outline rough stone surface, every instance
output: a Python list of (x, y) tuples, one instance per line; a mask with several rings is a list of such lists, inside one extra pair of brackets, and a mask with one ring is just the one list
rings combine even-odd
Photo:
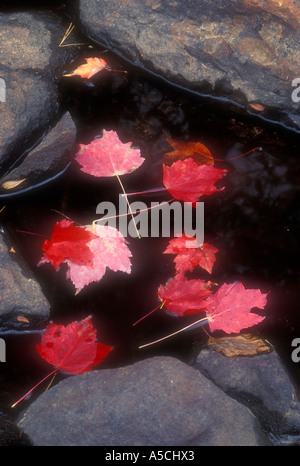
[[(300, 60), (300, 7), (295, 1), (281, 2), (274, 0), (225, 0), (221, 2), (214, 2), (207, 0), (168, 0), (164, 1), (156, 0), (80, 0), (80, 17), (86, 34), (93, 40), (115, 51), (136, 64), (142, 66), (172, 82), (203, 93), (230, 99), (250, 111), (271, 119), (277, 119), (289, 127), (300, 128), (299, 104), (293, 102), (291, 96), (293, 90), (292, 81), (299, 76)], [(250, 107), (254, 104), (258, 104), (263, 107)]]
[[(21, 330), (29, 327), (33, 328), (37, 325), (44, 323), (49, 317), (50, 311), (49, 304), (42, 291), (40, 286), (13, 244), (7, 234), (3, 233), (2, 227), (0, 233), (0, 328), (2, 331), (14, 329)], [(22, 320), (24, 317), (27, 321)]]
[(300, 404), (294, 386), (276, 352), (248, 357), (227, 357), (220, 353), (204, 349), (199, 353), (194, 367), (211, 380), (226, 393), (248, 407), (260, 421), (264, 429), (279, 437), (289, 435), (300, 440)]
[(23, 154), (30, 149), (59, 118), (61, 110), (59, 95), (58, 83), (65, 66), (77, 52), (77, 47), (58, 47), (68, 25), (51, 11), (29, 13), (23, 12), (0, 14), (0, 76), (5, 84), (5, 99), (1, 98), (0, 107), (0, 176), (6, 175)]
[(66, 168), (71, 159), (76, 140), (76, 126), (72, 119), (71, 115), (67, 112), (52, 130), (45, 136), (40, 144), (27, 155), (22, 163), (17, 167), (11, 170), (9, 174), (1, 179), (0, 190), (1, 195), (17, 191), (21, 191), (27, 188), (43, 182), (55, 176)]
[(20, 415), (18, 426), (35, 446), (91, 446), (95, 445), (118, 446), (151, 446), (244, 445), (253, 446), (263, 444), (265, 438), (254, 415), (247, 408), (230, 398), (196, 370), (174, 358), (166, 357), (155, 357), (122, 368), (93, 371), (67, 378), (43, 394)]

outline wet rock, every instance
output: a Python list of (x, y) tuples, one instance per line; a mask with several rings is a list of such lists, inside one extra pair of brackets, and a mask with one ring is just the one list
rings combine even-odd
[(1, 227), (0, 234), (0, 329), (3, 331), (15, 329), (20, 330), (28, 328), (33, 328), (44, 323), (49, 319), (50, 309), (49, 303), (43, 293), (39, 284), (26, 264), (7, 234)]
[(286, 443), (300, 442), (300, 403), (295, 388), (275, 350), (267, 354), (262, 354), (250, 357), (228, 357), (218, 352), (205, 349), (199, 353), (194, 366), (205, 376), (212, 381), (229, 396), (237, 400), (249, 408), (260, 421), (263, 428), (271, 434), (272, 439)]
[(66, 168), (71, 159), (76, 140), (76, 126), (72, 119), (71, 115), (67, 112), (52, 130), (48, 134), (37, 147), (28, 153), (23, 162), (17, 167), (11, 170), (7, 176), (3, 177), (0, 181), (0, 196), (17, 191), (22, 191), (28, 188), (44, 182), (56, 176)]
[(299, 46), (300, 36), (300, 9), (295, 2), (271, 2), (267, 0), (248, 0), (213, 2), (207, 0), (177, 1), (143, 0), (117, 1), (80, 0), (80, 18), (85, 32), (92, 40), (115, 51), (131, 61), (163, 77), (172, 82), (204, 94), (210, 94), (221, 99), (225, 98), (234, 102), (243, 109), (271, 120), (278, 120), (292, 128), (300, 129), (300, 117), (299, 104), (292, 101), (292, 81), (299, 76), (300, 54)]
[(67, 378), (43, 394), (20, 415), (18, 425), (36, 446), (46, 445), (83, 446), (101, 445), (110, 446), (137, 446), (158, 445), (162, 446), (223, 445), (257, 445), (262, 443), (264, 438), (256, 419), (248, 409), (231, 399), (196, 370), (174, 358), (166, 357), (155, 357), (125, 367), (95, 371)]
[(5, 176), (19, 163), (24, 153), (34, 146), (49, 129), (56, 124), (62, 112), (58, 84), (65, 67), (78, 52), (78, 47), (58, 47), (68, 25), (50, 11), (29, 13), (21, 12), (0, 14), (0, 39), (1, 43), (0, 58), (0, 72), (2, 92), (2, 97), (0, 103), (0, 176)]

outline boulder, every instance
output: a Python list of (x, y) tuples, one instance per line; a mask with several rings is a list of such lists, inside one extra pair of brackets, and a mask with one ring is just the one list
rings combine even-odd
[(44, 295), (40, 286), (33, 274), (4, 229), (1, 226), (0, 233), (0, 327), (1, 331), (13, 330), (21, 330), (42, 325), (49, 319), (50, 313), (50, 307), (49, 303)]
[(194, 365), (201, 373), (213, 382), (228, 395), (248, 407), (259, 420), (264, 430), (270, 433), (272, 439), (278, 442), (299, 444), (300, 438), (300, 404), (295, 387), (289, 376), (276, 351), (274, 350), (266, 354), (261, 354), (250, 357), (246, 356), (228, 357), (216, 351), (203, 349), (199, 354)]
[(0, 189), (0, 198), (9, 196), (13, 193), (22, 191), (23, 192), (28, 189), (54, 178), (59, 174), (64, 171), (70, 162), (76, 140), (76, 127), (69, 112), (67, 112), (50, 132), (43, 138), (41, 143), (34, 149), (28, 153), (20, 165), (10, 171), (8, 175), (4, 176), (1, 180)]
[(114, 51), (130, 61), (171, 82), (202, 94), (213, 96), (222, 101), (227, 100), (235, 103), (242, 111), (252, 113), (273, 121), (279, 121), (290, 128), (300, 130), (300, 118), (299, 103), (293, 102), (292, 95), (294, 88), (292, 84), (293, 80), (299, 77), (300, 55), (299, 45), (300, 39), (300, 7), (294, 1), (276, 2), (269, 0), (225, 0), (221, 2), (212, 2), (208, 0), (174, 1), (146, 0), (133, 0), (120, 2), (116, 0), (80, 0), (80, 18), (85, 34), (92, 40)]
[(195, 369), (176, 359), (169, 357), (154, 357), (121, 368), (99, 370), (69, 377), (45, 392), (20, 414), (18, 426), (35, 446), (194, 446), (201, 445), (230, 446), (247, 445), (251, 446), (268, 444), (254, 415), (245, 407), (229, 397)]
[[(23, 161), (24, 157), (58, 121), (61, 117), (62, 109), (60, 101), (59, 81), (66, 65), (78, 54), (78, 47), (58, 47), (64, 35), (69, 24), (50, 11), (37, 12), (28, 12), (5, 13), (0, 14), (0, 40), (1, 44), (0, 57), (1, 98), (0, 105), (0, 180)], [(42, 181), (46, 173), (42, 172)], [(57, 170), (62, 170), (58, 163)]]

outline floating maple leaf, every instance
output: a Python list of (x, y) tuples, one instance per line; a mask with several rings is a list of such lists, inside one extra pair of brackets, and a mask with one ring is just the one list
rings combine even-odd
[(51, 241), (46, 240), (43, 246), (45, 253), (38, 265), (49, 262), (57, 269), (59, 265), (63, 263), (67, 264), (68, 268), (66, 276), (71, 279), (76, 289), (77, 293), (82, 290), (85, 286), (94, 281), (99, 281), (104, 276), (107, 267), (114, 271), (123, 271), (129, 273), (131, 272), (131, 263), (130, 261), (131, 253), (126, 244), (125, 238), (117, 229), (107, 226), (93, 225), (82, 227), (75, 227), (71, 221), (64, 220), (55, 225)]
[(144, 161), (140, 154), (140, 150), (131, 148), (132, 142), (124, 143), (121, 142), (116, 132), (103, 130), (103, 136), (94, 140), (89, 145), (80, 145), (79, 150), (75, 157), (77, 161), (81, 166), (81, 170), (84, 172), (97, 177), (105, 177), (116, 176), (126, 198), (126, 200), (138, 237), (140, 237), (126, 192), (120, 178), (120, 175), (128, 174), (140, 167)]
[(210, 273), (212, 273), (212, 269), (215, 262), (215, 257), (218, 249), (207, 243), (199, 244), (195, 238), (182, 235), (181, 237), (175, 238), (170, 241), (168, 246), (164, 252), (164, 254), (176, 254), (174, 261), (176, 265), (176, 273), (183, 273), (186, 271), (191, 271), (198, 265)]
[(68, 260), (67, 261), (69, 268), (67, 272), (67, 278), (70, 278), (75, 286), (77, 293), (92, 282), (101, 280), (105, 273), (107, 267), (115, 272), (122, 271), (129, 274), (131, 271), (131, 260), (130, 262), (131, 253), (122, 234), (116, 229), (110, 226), (94, 225), (87, 228), (94, 232), (96, 236), (89, 244), (89, 247), (93, 255), (93, 263), (92, 267), (78, 264)]
[(61, 263), (65, 262), (68, 259), (75, 263), (82, 265), (92, 265), (93, 254), (87, 244), (96, 236), (92, 232), (83, 227), (75, 226), (73, 222), (67, 220), (63, 220), (55, 224), (51, 239), (52, 240), (46, 240), (43, 245), (44, 255), (38, 264), (49, 262), (55, 267), (56, 271)]
[(72, 72), (73, 73), (63, 75), (64, 77), (68, 77), (77, 75), (83, 78), (85, 78), (89, 79), (95, 75), (95, 74), (104, 69), (106, 69), (107, 64), (106, 61), (100, 58), (95, 57), (93, 58), (87, 58), (85, 59), (87, 63), (81, 65)]
[[(149, 346), (169, 338), (189, 329), (208, 324), (211, 331), (221, 330), (228, 334), (233, 333), (238, 333), (243, 329), (251, 327), (256, 324), (260, 323), (265, 317), (249, 312), (254, 308), (258, 308), (262, 309), (266, 306), (268, 293), (264, 294), (258, 289), (246, 289), (242, 283), (236, 283), (232, 284), (223, 284), (216, 293), (210, 295), (202, 301), (201, 295), (199, 298), (203, 307), (199, 310), (205, 310), (206, 317), (200, 319), (171, 334), (165, 336), (159, 339), (138, 347), (143, 348)], [(178, 294), (179, 304), (179, 308), (182, 316), (190, 305), (188, 301), (181, 300)]]
[(131, 172), (141, 166), (144, 161), (140, 154), (140, 150), (131, 148), (132, 142), (122, 143), (115, 131), (107, 131), (103, 130), (103, 136), (94, 140), (87, 145), (79, 144), (79, 150), (75, 157), (77, 161), (81, 166), (81, 171), (97, 177), (106, 177), (123, 175)]
[(50, 323), (41, 339), (41, 344), (36, 346), (38, 351), (42, 358), (55, 367), (55, 370), (51, 372), (30, 390), (11, 407), (14, 407), (46, 379), (59, 370), (63, 370), (71, 374), (79, 374), (91, 370), (91, 368), (99, 364), (108, 355), (112, 348), (96, 341), (96, 331), (93, 326), (91, 321), (92, 315), (88, 317), (78, 322), (73, 322), (66, 326)]
[(268, 294), (264, 294), (258, 289), (246, 289), (241, 282), (232, 284), (223, 284), (215, 294), (209, 296), (205, 301), (207, 305), (206, 314), (209, 321), (209, 326), (211, 331), (222, 330), (226, 333), (239, 333), (242, 329), (250, 327), (262, 321), (264, 317), (258, 315), (250, 312), (252, 308), (258, 308), (263, 309), (268, 301), (266, 299)]
[(212, 165), (198, 165), (191, 157), (183, 160), (179, 160), (175, 162), (170, 166), (163, 165), (163, 183), (166, 188), (174, 198), (188, 202), (196, 202), (201, 196), (211, 194), (222, 189), (216, 188), (214, 184), (226, 174), (227, 170), (214, 168)]
[(171, 139), (167, 139), (167, 142), (172, 146), (174, 150), (164, 154), (164, 161), (165, 165), (169, 165), (179, 160), (183, 160), (190, 157), (199, 165), (205, 164), (208, 165), (214, 165), (214, 160), (212, 155), (208, 148), (199, 142), (191, 142), (179, 141)]
[(191, 314), (198, 313), (205, 309), (207, 305), (204, 299), (210, 295), (211, 291), (210, 289), (211, 283), (198, 279), (189, 280), (181, 274), (167, 282), (165, 286), (161, 285), (158, 290), (158, 296), (164, 303), (165, 308), (170, 312), (180, 316), (187, 314)]
[(40, 345), (37, 345), (37, 349), (42, 358), (55, 367), (69, 373), (76, 374), (91, 370), (93, 366), (98, 365), (111, 350), (112, 348), (97, 341), (96, 335), (96, 331), (93, 327), (91, 320), (93, 316), (90, 316), (78, 322), (72, 322), (66, 326), (50, 323), (42, 337)]

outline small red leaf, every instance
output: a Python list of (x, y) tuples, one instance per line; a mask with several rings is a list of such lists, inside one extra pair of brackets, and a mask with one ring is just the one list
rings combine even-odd
[(211, 165), (198, 165), (191, 157), (186, 159), (177, 161), (170, 166), (163, 165), (163, 184), (174, 198), (188, 202), (196, 202), (202, 195), (208, 195), (221, 190), (214, 186), (215, 182), (222, 178), (227, 171), (223, 169), (218, 169)]
[(86, 173), (98, 177), (107, 177), (126, 174), (131, 172), (138, 168), (145, 160), (140, 155), (140, 150), (131, 148), (131, 142), (125, 143), (121, 142), (116, 132), (103, 130), (103, 136), (94, 140), (89, 145), (80, 145), (79, 150), (75, 157), (77, 161), (81, 166), (81, 170)]
[(63, 220), (60, 222), (56, 223), (52, 235), (51, 240), (46, 240), (43, 245), (44, 255), (39, 264), (49, 262), (55, 267), (56, 271), (61, 264), (67, 260), (70, 260), (76, 264), (92, 266), (93, 254), (87, 244), (96, 236), (90, 231), (88, 231), (83, 227), (76, 226), (71, 222), (67, 220)]
[(185, 235), (171, 240), (167, 248), (164, 252), (164, 254), (176, 254), (174, 261), (176, 265), (176, 273), (183, 273), (186, 271), (191, 271), (198, 265), (210, 273), (212, 273), (212, 269), (215, 262), (215, 257), (218, 249), (207, 243), (199, 245), (196, 239), (192, 237), (188, 237)]
[(76, 374), (91, 370), (92, 367), (100, 363), (111, 350), (112, 348), (96, 341), (96, 331), (93, 327), (91, 320), (91, 315), (79, 322), (73, 322), (66, 326), (50, 323), (41, 339), (41, 344), (37, 345), (37, 349), (42, 358), (58, 369), (64, 370), (69, 373)]
[(161, 300), (164, 301), (164, 305), (167, 310), (177, 315), (183, 316), (185, 314), (192, 314), (202, 312), (207, 306), (205, 300), (211, 293), (210, 289), (211, 283), (199, 279), (189, 280), (184, 275), (177, 275), (172, 280), (168, 281), (165, 286), (161, 285), (158, 290), (158, 295)]
[(216, 293), (208, 297), (205, 301), (207, 305), (206, 314), (209, 320), (209, 326), (211, 331), (222, 330), (227, 333), (238, 333), (243, 329), (250, 327), (262, 321), (265, 318), (249, 311), (255, 307), (263, 309), (267, 302), (267, 294), (263, 294), (259, 289), (246, 289), (241, 282), (232, 284), (223, 284)]

